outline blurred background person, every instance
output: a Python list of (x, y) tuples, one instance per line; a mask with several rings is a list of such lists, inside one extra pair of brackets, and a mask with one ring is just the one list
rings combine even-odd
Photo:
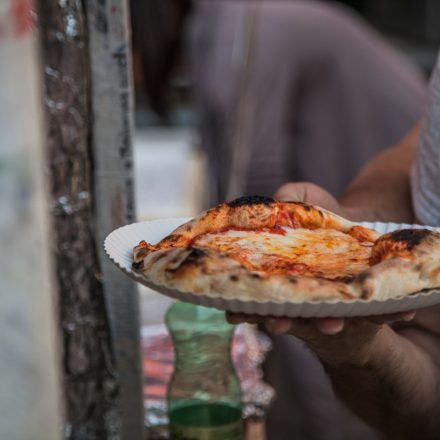
[(412, 125), (420, 115), (425, 95), (425, 85), (419, 74), (362, 21), (346, 9), (310, 1), (263, 1), (251, 2), (245, 0), (224, 2), (196, 1), (188, 29), (194, 88), (203, 146), (208, 152), (212, 182), (212, 203), (244, 194), (271, 195), (281, 183), (291, 180), (307, 180), (320, 184), (335, 195), (339, 194), (367, 159), (376, 152), (396, 142)]
[[(322, 186), (337, 197), (370, 156), (398, 141), (421, 116), (427, 87), (422, 73), (409, 63), (360, 17), (341, 5), (305, 0), (215, 0), (161, 0), (133, 1), (132, 8), (137, 81), (146, 93), (149, 104), (165, 122), (169, 118), (170, 78), (178, 66), (190, 79), (201, 146), (208, 156), (207, 207), (244, 194), (271, 195), (285, 181), (310, 181)], [(349, 414), (336, 399), (320, 366), (300, 342), (281, 336), (273, 336), (274, 349), (266, 361), (266, 378), (276, 389), (278, 397), (267, 419), (268, 439), (290, 439), (377, 438), (375, 434)], [(288, 351), (290, 359), (278, 359)]]
[(208, 153), (210, 186), (209, 205), (246, 193), (269, 195), (284, 181), (307, 180), (322, 185), (335, 195), (339, 194), (365, 161), (375, 153), (397, 141), (420, 116), (426, 90), (423, 77), (361, 19), (346, 8), (314, 1), (284, 0), (259, 1), (235, 0), (221, 1), (151, 0), (133, 8), (135, 43), (139, 48), (144, 86), (150, 105), (162, 115), (166, 112), (166, 93), (169, 76), (179, 61), (190, 70), (202, 148)]

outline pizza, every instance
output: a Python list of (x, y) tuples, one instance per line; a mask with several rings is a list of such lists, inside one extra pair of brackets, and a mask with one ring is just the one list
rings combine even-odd
[(255, 196), (242, 198), (218, 205), (179, 227), (157, 244), (152, 244), (142, 241), (134, 248), (132, 267), (154, 284), (198, 295), (218, 296), (231, 299), (282, 302), (295, 302), (332, 300), (349, 301), (356, 299), (370, 300), (377, 299), (381, 300), (410, 294), (421, 290), (440, 286), (440, 233), (426, 229), (404, 229), (382, 235), (375, 231), (352, 222), (322, 208), (299, 202), (281, 202), (265, 197)]

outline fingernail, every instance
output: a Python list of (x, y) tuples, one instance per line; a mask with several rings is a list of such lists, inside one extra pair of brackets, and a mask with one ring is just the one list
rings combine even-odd
[(403, 312), (401, 316), (401, 319), (404, 321), (412, 321), (416, 314), (415, 310), (410, 312)]
[(319, 331), (324, 334), (327, 335), (334, 335), (342, 331), (344, 327), (344, 320), (339, 318), (326, 318), (322, 319), (319, 319), (316, 321), (316, 325)]
[(282, 318), (270, 318), (265, 321), (265, 324), (269, 331), (276, 334), (280, 334), (287, 333), (292, 327), (292, 322), (290, 319)]

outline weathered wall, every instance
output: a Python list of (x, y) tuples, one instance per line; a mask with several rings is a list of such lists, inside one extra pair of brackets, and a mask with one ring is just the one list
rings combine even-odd
[(36, 34), (32, 30), (30, 16), (30, 3), (26, 0), (0, 0), (0, 250), (0, 440), (56, 440), (61, 438), (61, 418), (58, 374), (59, 370), (58, 341), (55, 335), (55, 303), (50, 284), (49, 229), (43, 174), (43, 153), (41, 117), (41, 89)]

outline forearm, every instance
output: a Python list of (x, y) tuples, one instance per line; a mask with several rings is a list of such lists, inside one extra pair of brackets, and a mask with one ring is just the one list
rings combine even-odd
[(410, 195), (409, 170), (414, 159), (419, 131), (418, 123), (399, 144), (382, 152), (368, 163), (349, 186), (345, 194), (340, 201), (346, 215), (354, 220), (409, 222), (414, 222), (414, 217)]
[(322, 361), (332, 381), (336, 393), (350, 406), (352, 410), (369, 423), (387, 435), (387, 438), (401, 440), (418, 438), (429, 439), (437, 438), (440, 427), (438, 414), (440, 410), (439, 383), (440, 372), (430, 356), (419, 344), (415, 344), (408, 338), (401, 336), (385, 324), (370, 344), (364, 345), (369, 348), (367, 352), (360, 351), (352, 354), (344, 361), (341, 356), (336, 364), (332, 358), (328, 359), (325, 353)]

